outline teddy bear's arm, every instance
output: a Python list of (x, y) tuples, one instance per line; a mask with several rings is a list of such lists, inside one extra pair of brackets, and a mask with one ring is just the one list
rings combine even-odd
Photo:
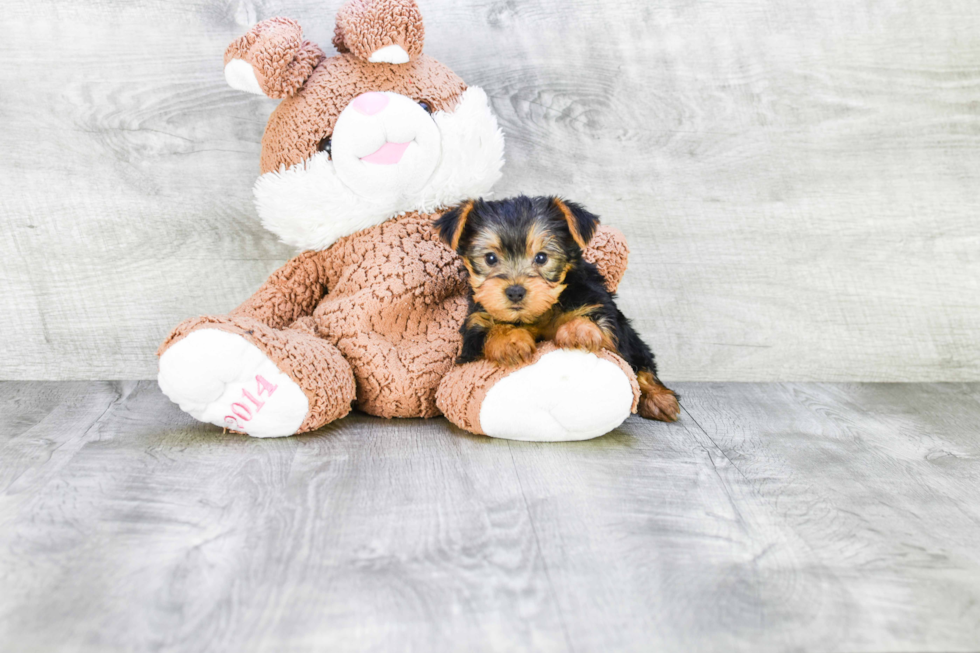
[(585, 259), (595, 264), (605, 279), (607, 288), (611, 292), (615, 292), (627, 268), (629, 250), (626, 238), (620, 230), (614, 227), (603, 225), (597, 229), (583, 255)]
[(231, 316), (239, 316), (252, 317), (273, 328), (280, 329), (287, 327), (299, 318), (311, 314), (327, 291), (326, 284), (327, 275), (324, 263), (323, 252), (307, 251), (293, 258), (273, 273), (253, 295), (231, 312)]

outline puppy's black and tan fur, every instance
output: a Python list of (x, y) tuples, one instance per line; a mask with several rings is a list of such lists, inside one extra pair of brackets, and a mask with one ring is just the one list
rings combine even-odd
[(618, 308), (596, 266), (581, 257), (599, 222), (599, 218), (575, 203), (552, 197), (519, 197), (498, 201), (471, 200), (440, 216), (435, 224), (442, 238), (462, 257), (471, 285), (468, 316), (462, 328), (463, 341), (460, 364), (483, 358), (504, 366), (519, 365), (534, 356), (537, 340), (554, 340), (559, 347), (597, 351), (604, 348), (617, 352), (636, 372), (641, 392), (638, 411), (643, 417), (675, 422), (680, 410), (675, 394), (658, 381), (653, 354)]

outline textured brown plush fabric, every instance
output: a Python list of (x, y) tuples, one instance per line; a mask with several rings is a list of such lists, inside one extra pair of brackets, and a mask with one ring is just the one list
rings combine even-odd
[(618, 287), (627, 268), (629, 251), (625, 237), (618, 228), (607, 226), (600, 226), (596, 232), (583, 254), (583, 258), (596, 265), (605, 280), (605, 285), (610, 292), (616, 292)]
[(256, 25), (246, 34), (230, 44), (226, 50), (224, 58), (225, 66), (233, 59), (241, 59), (251, 64), (260, 87), (265, 94), (273, 98), (284, 98), (292, 96), (296, 93), (324, 57), (322, 50), (314, 43), (302, 40), (302, 30), (298, 23), (288, 18), (272, 18)]
[[(356, 406), (369, 413), (385, 417), (436, 416), (435, 391), (459, 350), (460, 338), (458, 330), (466, 312), (466, 285), (460, 259), (438, 239), (430, 224), (434, 216), (410, 213), (341, 239), (325, 251), (301, 253), (272, 275), (253, 296), (232, 312), (233, 317), (259, 320), (275, 329), (294, 323), (293, 329), (313, 330), (318, 336), (338, 349), (350, 365), (357, 383)], [(269, 355), (278, 364), (277, 355)]]
[[(543, 356), (558, 349), (553, 342), (544, 342), (539, 344), (537, 351), (530, 361), (524, 365), (507, 369), (482, 360), (455, 367), (448, 373), (440, 386), (436, 395), (436, 403), (441, 412), (453, 423), (463, 429), (478, 434), (485, 434), (480, 423), (480, 411), (487, 392), (499, 381), (522, 368), (537, 362)], [(633, 392), (633, 401), (631, 412), (636, 413), (640, 392), (635, 376), (627, 363), (617, 355), (603, 349), (596, 355), (619, 366), (630, 380)]]
[(391, 91), (427, 103), (435, 110), (452, 110), (466, 88), (464, 82), (449, 69), (430, 57), (422, 55), (405, 64), (398, 65), (362, 62), (350, 53), (325, 59), (312, 73), (303, 88), (303, 92), (284, 100), (272, 113), (262, 140), (261, 172), (265, 173), (305, 161), (316, 152), (318, 143), (324, 138), (332, 134), (337, 117), (352, 99), (365, 92), (378, 91)]
[(458, 328), (466, 314), (461, 261), (436, 238), (429, 215), (407, 214), (340, 240), (324, 253), (326, 281), (330, 291), (313, 313), (321, 336), (335, 344), (351, 364), (357, 381), (357, 406), (369, 413), (386, 417), (433, 416), (439, 414), (435, 404), (435, 391), (441, 379), (449, 369), (460, 345)]
[(276, 329), (285, 328), (304, 316), (310, 316), (327, 290), (324, 281), (326, 277), (322, 252), (307, 251), (293, 258), (272, 274), (260, 288), (242, 304), (231, 312), (231, 316), (245, 316), (255, 318)]
[(421, 54), (424, 40), (424, 28), (420, 12), (414, 0), (352, 0), (341, 8), (338, 12), (333, 42), (338, 51), (344, 53), (349, 52), (365, 61), (378, 49), (391, 45), (400, 45), (412, 59)]

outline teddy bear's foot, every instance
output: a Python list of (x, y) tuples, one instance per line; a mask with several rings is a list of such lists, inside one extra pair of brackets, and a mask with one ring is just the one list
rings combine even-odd
[(484, 360), (455, 368), (445, 377), (437, 395), (439, 407), (449, 419), (461, 428), (499, 438), (533, 441), (570, 441), (591, 439), (605, 434), (619, 426), (635, 408), (639, 392), (635, 377), (622, 359), (607, 351), (592, 353), (580, 350), (557, 349), (552, 343), (544, 343), (532, 363), (516, 370), (505, 370)]
[(605, 434), (619, 426), (630, 414), (634, 396), (629, 379), (617, 365), (594, 354), (579, 350), (558, 349), (542, 356), (538, 361), (502, 379), (488, 390), (480, 411), (481, 426), (486, 434), (497, 438), (538, 441), (563, 441), (591, 439)]
[(303, 390), (254, 345), (241, 336), (216, 329), (201, 329), (191, 333), (165, 351), (160, 360), (158, 383), (165, 395), (198, 420), (258, 437), (280, 437), (296, 433), (306, 417), (309, 409), (309, 402)]

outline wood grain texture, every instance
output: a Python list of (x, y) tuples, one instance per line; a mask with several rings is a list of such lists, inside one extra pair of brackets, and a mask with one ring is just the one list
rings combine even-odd
[(0, 382), (0, 623), (0, 651), (39, 651), (411, 651), (747, 651), (976, 651), (980, 644), (980, 523), (975, 489), (980, 485), (980, 384), (680, 384), (686, 414), (674, 425), (630, 418), (619, 430), (595, 441), (561, 444), (508, 442), (463, 434), (441, 419), (388, 421), (357, 414), (312, 434), (284, 439), (254, 440), (194, 422), (163, 397), (153, 382), (45, 383)]
[[(773, 576), (792, 600), (772, 605), (761, 624), (785, 642), (782, 650), (972, 651), (980, 648), (980, 606), (975, 597), (980, 584), (980, 559), (976, 543), (980, 530), (980, 509), (972, 499), (980, 482), (980, 447), (977, 440), (978, 385), (928, 385), (702, 384), (685, 387), (686, 412), (702, 429), (698, 441), (721, 467), (727, 483), (743, 488), (800, 547), (795, 564), (785, 558), (786, 546), (768, 550), (753, 565), (761, 572)], [(795, 606), (800, 606), (814, 630), (805, 634), (796, 630)]]
[[(176, 651), (436, 650), (455, 640), (468, 642), (467, 650), (567, 650), (555, 604), (506, 442), (449, 433), (444, 421), (380, 420), (358, 415), (310, 436), (265, 441), (224, 434), (185, 417), (150, 381), (133, 384), (0, 386), (0, 396), (19, 406), (20, 427), (4, 432), (0, 479), (12, 470), (45, 481), (0, 488), (0, 646), (3, 650)], [(58, 448), (63, 440), (80, 443), (58, 461), (35, 455), (27, 472), (25, 458), (7, 452)], [(69, 414), (76, 403), (90, 406), (95, 422)], [(52, 407), (51, 394), (63, 395), (63, 405)]]
[[(451, 3), (423, 2), (427, 52), (486, 89), (506, 135), (508, 163), (497, 193), (561, 193), (584, 203), (626, 232), (634, 253), (621, 292), (623, 307), (657, 351), (666, 380), (975, 380), (980, 378), (980, 146), (980, 5), (970, 0), (801, 1), (741, 0), (725, 3), (465, 0)], [(0, 359), (0, 378), (148, 378), (156, 373), (155, 348), (174, 324), (194, 314), (228, 311), (292, 253), (258, 226), (249, 189), (257, 173), (261, 132), (275, 102), (226, 88), (220, 65), (224, 46), (257, 20), (284, 14), (301, 20), (308, 36), (328, 49), (338, 0), (62, 2), (9, 0), (3, 8), (7, 34), (0, 44), (0, 276), (0, 326), (8, 342)]]

